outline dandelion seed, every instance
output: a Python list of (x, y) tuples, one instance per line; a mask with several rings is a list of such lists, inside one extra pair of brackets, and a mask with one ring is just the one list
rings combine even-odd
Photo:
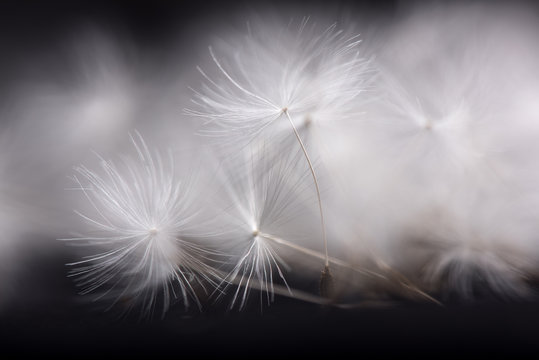
[(302, 153), (294, 151), (284, 156), (265, 143), (258, 146), (252, 144), (242, 152), (248, 160), (235, 165), (229, 162), (224, 170), (224, 194), (228, 195), (229, 200), (222, 206), (224, 210), (220, 219), (224, 222), (222, 234), (216, 234), (227, 243), (231, 253), (236, 254), (233, 267), (222, 286), (226, 288), (232, 284), (237, 285), (230, 307), (237, 305), (241, 309), (245, 307), (251, 288), (260, 289), (264, 295), (260, 300), (270, 304), (274, 298), (274, 282), (279, 279), (289, 290), (285, 275), (288, 266), (277, 251), (284, 246), (276, 238), (293, 236), (301, 222), (301, 216), (311, 216), (302, 207), (306, 203), (300, 199), (308, 196), (307, 191), (310, 187), (309, 181), (305, 181), (309, 174), (306, 169), (298, 173), (298, 165), (302, 164)]
[(91, 229), (86, 235), (70, 239), (71, 243), (97, 246), (101, 252), (86, 257), (82, 260), (68, 265), (76, 267), (70, 276), (75, 276), (83, 294), (100, 291), (98, 298), (115, 297), (114, 303), (126, 301), (131, 305), (140, 305), (143, 313), (152, 313), (156, 305), (157, 298), (162, 298), (164, 312), (171, 303), (171, 294), (182, 299), (187, 307), (191, 299), (200, 306), (197, 296), (197, 288), (205, 289), (216, 284), (214, 280), (215, 272), (204, 262), (213, 254), (190, 240), (189, 235), (196, 217), (194, 198), (190, 183), (176, 180), (171, 155), (166, 163), (157, 153), (152, 155), (140, 134), (136, 133), (132, 140), (139, 159), (135, 161), (126, 158), (120, 168), (110, 161), (100, 160), (104, 177), (82, 165), (76, 168), (78, 175), (75, 179), (91, 206), (88, 214), (78, 213), (89, 225)]
[[(247, 36), (239, 36), (241, 43), (227, 43), (222, 51), (227, 56), (222, 60), (210, 46), (210, 55), (218, 71), (214, 74), (198, 69), (206, 80), (200, 91), (196, 91), (193, 101), (195, 108), (186, 110), (189, 114), (206, 119), (212, 126), (204, 130), (204, 134), (237, 139), (242, 136), (249, 141), (254, 135), (259, 134), (270, 124), (288, 112), (297, 122), (296, 126), (300, 128), (311, 122), (336, 122), (356, 117), (360, 109), (357, 105), (367, 100), (362, 95), (369, 89), (374, 74), (369, 61), (362, 56), (359, 35), (340, 29), (334, 24), (324, 28), (304, 18), (295, 30), (293, 24), (261, 24), (250, 30)], [(282, 128), (285, 133), (291, 132), (284, 123)]]
[[(325, 267), (330, 266), (322, 201), (317, 176), (308, 152), (298, 130), (299, 125), (304, 128), (314, 121), (331, 121), (348, 119), (357, 115), (357, 105), (361, 100), (360, 94), (367, 90), (371, 74), (368, 63), (360, 54), (358, 47), (361, 42), (357, 34), (349, 35), (334, 24), (318, 32), (316, 24), (310, 25), (308, 19), (303, 19), (296, 32), (287, 27), (262, 28), (258, 31), (250, 31), (244, 45), (226, 60), (221, 61), (210, 46), (210, 55), (219, 72), (214, 79), (199, 68), (206, 82), (200, 91), (195, 91), (194, 103), (195, 109), (187, 110), (188, 114), (205, 119), (213, 126), (203, 130), (206, 135), (222, 138), (226, 136), (235, 143), (248, 142), (265, 131), (270, 125), (283, 118), (288, 121), (309, 166), (318, 198), (321, 228), (325, 254)], [(229, 67), (227, 60), (235, 63)], [(283, 127), (282, 132), (290, 132)], [(236, 51), (238, 47), (230, 46)]]
[(491, 196), (486, 199), (476, 191), (461, 191), (453, 191), (453, 200), (447, 201), (433, 217), (434, 211), (430, 211), (430, 217), (423, 217), (424, 223), (416, 227), (411, 237), (421, 240), (409, 247), (415, 254), (407, 259), (408, 267), (420, 258), (420, 273), (428, 288), (445, 296), (451, 296), (469, 300), (487, 295), (508, 298), (523, 297), (531, 293), (526, 281), (526, 274), (536, 256), (535, 241), (537, 211), (534, 208), (523, 204), (521, 199), (503, 199), (505, 195)]

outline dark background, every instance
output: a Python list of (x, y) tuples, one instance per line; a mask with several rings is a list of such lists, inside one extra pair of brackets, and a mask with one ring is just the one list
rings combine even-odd
[[(519, 303), (492, 299), (470, 303), (455, 301), (441, 307), (402, 301), (392, 307), (345, 310), (324, 307), (278, 297), (275, 304), (261, 312), (256, 305), (242, 312), (228, 311), (222, 306), (210, 307), (201, 313), (197, 311), (184, 311), (182, 306), (174, 306), (163, 319), (140, 319), (136, 316), (119, 317), (113, 312), (104, 312), (82, 301), (66, 274), (67, 251), (58, 244), (54, 252), (28, 255), (22, 277), (17, 283), (25, 292), (0, 315), (0, 354), (44, 356), (49, 354), (91, 358), (114, 357), (126, 358), (151, 357), (190, 358), (196, 357), (275, 358), (322, 355), (328, 357), (346, 355), (357, 358), (387, 355), (401, 356), (420, 354), (434, 357), (450, 354), (501, 355), (512, 356), (539, 352), (539, 303), (535, 300)], [(20, 68), (39, 65), (40, 56), (57, 51), (73, 30), (82, 24), (87, 23), (127, 33), (141, 49), (167, 47), (179, 32), (185, 42), (192, 38), (187, 29), (205, 17), (232, 14), (247, 7), (256, 8), (255, 2), (203, 1), (4, 1), (0, 2), (0, 94), (9, 95), (10, 89), (17, 83)], [(373, 16), (396, 17), (403, 4), (393, 1), (339, 2), (341, 3), (295, 2), (308, 13), (311, 7), (335, 7)], [(264, 2), (278, 9), (281, 1)]]

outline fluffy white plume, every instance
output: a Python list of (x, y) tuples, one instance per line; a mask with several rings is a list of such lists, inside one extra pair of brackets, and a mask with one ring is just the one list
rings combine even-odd
[(219, 136), (220, 143), (250, 141), (252, 137), (263, 132), (270, 124), (280, 119), (282, 131), (289, 135), (290, 130), (283, 112), (285, 108), (299, 129), (309, 126), (313, 122), (331, 125), (335, 122), (356, 118), (361, 109), (360, 105), (368, 100), (367, 92), (371, 85), (373, 74), (369, 61), (364, 55), (359, 34), (341, 28), (336, 23), (325, 27), (306, 18), (298, 23), (263, 22), (249, 23), (246, 33), (234, 34), (229, 42), (219, 44), (217, 48), (210, 47), (210, 54), (214, 64), (212, 70), (198, 69), (206, 80), (201, 89), (195, 91), (194, 107), (186, 113), (208, 120), (208, 125), (204, 130), (204, 135)]
[[(199, 49), (163, 56), (178, 49), (135, 49), (126, 38), (112, 40), (96, 31), (80, 35), (45, 62), (28, 61), (1, 102), (0, 157), (0, 250), (2, 294), (20, 257), (14, 255), (22, 238), (58, 238), (71, 227), (65, 196), (82, 195), (80, 217), (86, 224), (68, 243), (85, 246), (68, 248), (93, 253), (72, 264), (81, 292), (138, 306), (147, 314), (161, 303), (166, 310), (174, 295), (187, 303), (199, 300), (204, 289), (230, 297), (232, 307), (245, 308), (251, 288), (261, 290), (261, 302), (272, 302), (274, 292), (296, 295), (315, 280), (324, 260), (335, 268), (333, 275), (347, 300), (374, 294), (394, 279), (430, 294), (468, 298), (486, 294), (507, 298), (530, 295), (529, 282), (538, 276), (539, 156), (539, 54), (537, 16), (523, 7), (476, 4), (408, 6), (388, 22), (372, 23), (380, 31), (357, 32), (357, 18), (334, 24), (327, 14), (285, 22), (282, 11), (274, 17), (250, 17), (242, 32), (198, 23), (193, 29), (209, 31), (191, 45), (204, 47), (204, 59), (198, 68), (189, 62)], [(149, 138), (179, 151), (182, 162), (150, 151), (138, 134), (134, 138), (136, 158), (123, 158), (117, 164), (100, 159), (100, 170), (77, 166), (78, 192), (64, 192), (65, 178), (74, 163), (88, 162), (89, 149), (103, 154), (121, 149), (121, 138), (135, 126)], [(189, 166), (196, 160), (206, 182), (192, 181)], [(223, 253), (232, 256), (217, 269), (208, 265)], [(213, 34), (222, 35), (223, 41), (204, 41)], [(213, 150), (210, 161), (200, 155)]]
[(100, 290), (100, 296), (111, 295), (118, 301), (127, 301), (142, 306), (142, 311), (146, 313), (154, 310), (158, 296), (162, 297), (164, 311), (168, 308), (171, 294), (181, 297), (187, 307), (191, 299), (198, 303), (195, 287), (215, 286), (212, 276), (216, 274), (203, 261), (211, 254), (190, 239), (193, 234), (197, 213), (196, 195), (192, 191), (190, 180), (181, 181), (176, 178), (172, 157), (164, 160), (157, 154), (152, 154), (138, 133), (133, 141), (138, 156), (136, 160), (124, 159), (121, 169), (109, 161), (101, 160), (103, 176), (82, 166), (76, 168), (78, 175), (75, 179), (92, 207), (89, 214), (78, 213), (91, 227), (85, 235), (70, 240), (75, 243), (96, 246), (99, 252), (69, 265), (77, 266), (73, 273), (82, 289), (82, 294)]
[(268, 304), (274, 300), (274, 280), (288, 288), (285, 276), (289, 267), (283, 259), (283, 254), (288, 255), (292, 251), (295, 259), (302, 247), (298, 244), (307, 242), (309, 246), (317, 246), (320, 241), (315, 230), (314, 234), (309, 229), (313, 215), (309, 207), (315, 204), (315, 194), (302, 153), (297, 147), (287, 148), (286, 154), (282, 154), (282, 148), (263, 142), (252, 143), (241, 152), (241, 157), (225, 162), (221, 174), (220, 181), (222, 188), (220, 200), (216, 207), (222, 209), (215, 228), (222, 230), (217, 235), (224, 252), (232, 254), (232, 267), (226, 279), (226, 289), (230, 283), (237, 286), (231, 301), (231, 307), (237, 304), (241, 309), (245, 306), (251, 287), (262, 291), (261, 304), (266, 300)]
[(539, 94), (534, 75), (538, 72), (539, 48), (531, 35), (537, 28), (532, 18), (519, 11), (502, 12), (507, 8), (486, 9), (483, 5), (425, 7), (409, 13), (387, 33), (377, 58), (380, 74), (377, 99), (367, 107), (368, 119), (353, 130), (362, 141), (355, 147), (357, 156), (347, 158), (352, 166), (343, 167), (341, 162), (333, 165), (332, 170), (354, 180), (347, 193), (354, 200), (348, 204), (373, 240), (372, 245), (395, 266), (409, 270), (414, 277), (425, 279), (436, 291), (453, 292), (469, 298), (478, 285), (505, 296), (526, 294), (524, 271), (538, 258), (533, 246), (538, 229), (533, 218), (522, 211), (527, 206), (533, 213), (539, 206), (529, 199), (537, 192), (536, 174), (526, 161), (537, 158), (536, 136), (539, 114), (530, 104), (530, 93)]

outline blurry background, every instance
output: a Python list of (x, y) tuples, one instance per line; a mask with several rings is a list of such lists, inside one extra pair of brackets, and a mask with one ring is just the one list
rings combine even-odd
[[(166, 70), (177, 68), (182, 61), (191, 63), (200, 51), (206, 51), (206, 44), (200, 42), (214, 25), (223, 24), (238, 11), (264, 9), (279, 10), (284, 2), (222, 1), (0, 1), (0, 118), (4, 127), (11, 129), (9, 147), (2, 147), (2, 160), (8, 164), (10, 183), (19, 183), (26, 197), (38, 198), (44, 204), (28, 224), (18, 224), (17, 244), (4, 251), (0, 267), (18, 274), (0, 278), (5, 285), (0, 314), (0, 353), (44, 355), (48, 353), (81, 357), (119, 356), (133, 358), (158, 355), (177, 358), (209, 355), (267, 357), (347, 354), (359, 357), (366, 353), (402, 355), (410, 353), (425, 353), (434, 356), (451, 353), (491, 353), (511, 355), (539, 351), (535, 328), (539, 322), (538, 301), (507, 303), (493, 299), (451, 304), (441, 307), (403, 302), (388, 307), (345, 310), (326, 308), (281, 297), (261, 313), (257, 307), (241, 313), (227, 311), (223, 305), (202, 312), (185, 313), (182, 306), (173, 307), (163, 319), (140, 320), (135, 316), (121, 319), (113, 312), (105, 313), (80, 299), (64, 265), (72, 259), (69, 250), (55, 238), (69, 227), (61, 222), (64, 215), (51, 199), (63, 193), (66, 183), (58, 183), (58, 174), (89, 156), (87, 149), (110, 150), (116, 146), (115, 135), (132, 126), (140, 128), (159, 126), (155, 140), (171, 141), (176, 135), (165, 124), (174, 124), (174, 118), (153, 118), (148, 106), (182, 107), (178, 87), (189, 75), (180, 74), (171, 78)], [(337, 13), (345, 11), (348, 17), (384, 22), (399, 17), (410, 3), (395, 1), (321, 2), (304, 1), (292, 5), (306, 14), (322, 11)], [(53, 122), (56, 112), (41, 111), (66, 102), (65, 95), (73, 107), (64, 118), (84, 118), (84, 111), (113, 113), (115, 121), (126, 120), (111, 129), (108, 119), (103, 128), (88, 136), (84, 122), (69, 126), (58, 121), (58, 129), (41, 144), (31, 144), (32, 132), (40, 132), (39, 124), (25, 125), (25, 119), (40, 117)], [(113, 55), (98, 79), (101, 64), (94, 64), (88, 46), (93, 41), (101, 45), (98, 50)], [(25, 173), (25, 165), (51, 174), (47, 183), (34, 183)], [(109, 89), (108, 80), (120, 88), (102, 99), (87, 97), (103, 87)], [(137, 93), (138, 104), (129, 103), (130, 96), (122, 97), (122, 86)], [(43, 88), (35, 88), (36, 84), (49, 87), (57, 97), (41, 98)], [(48, 163), (39, 157), (55, 157), (59, 152), (66, 163)], [(131, 66), (138, 68), (137, 77), (120, 73)], [(163, 93), (152, 91), (152, 81), (164, 84)], [(20, 106), (21, 94), (36, 107)], [(160, 64), (162, 72), (155, 74), (155, 64)], [(22, 161), (37, 159), (34, 164)]]

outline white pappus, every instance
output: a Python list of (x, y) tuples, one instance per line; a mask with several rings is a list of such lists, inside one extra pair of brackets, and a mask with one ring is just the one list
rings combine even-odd
[(236, 34), (229, 40), (209, 49), (214, 69), (197, 68), (205, 80), (200, 90), (194, 90), (193, 107), (186, 110), (188, 114), (205, 119), (207, 123), (201, 133), (217, 137), (221, 144), (247, 142), (280, 118), (280, 130), (289, 135), (291, 130), (285, 115), (289, 115), (299, 131), (313, 123), (321, 124), (328, 123), (333, 127), (335, 122), (356, 118), (362, 109), (360, 105), (369, 100), (365, 93), (371, 88), (374, 73), (370, 60), (365, 55), (359, 34), (339, 28), (336, 23), (325, 27), (305, 18), (300, 22), (283, 22), (271, 23), (264, 21), (249, 23), (245, 33)]
[(245, 306), (251, 289), (259, 289), (262, 294), (260, 300), (262, 305), (265, 299), (268, 305), (274, 298), (274, 282), (278, 281), (291, 292), (285, 277), (290, 267), (283, 259), (283, 255), (304, 250), (300, 243), (307, 241), (312, 245), (314, 234), (309, 229), (312, 207), (307, 206), (316, 204), (308, 169), (303, 160), (302, 153), (297, 149), (286, 154), (282, 154), (274, 147), (262, 141), (250, 145), (242, 151), (242, 158), (228, 161), (220, 172), (223, 177), (221, 193), (226, 195), (217, 197), (222, 203), (216, 207), (222, 209), (219, 219), (221, 223), (220, 232), (215, 234), (227, 253), (231, 254), (231, 267), (223, 285), (226, 289), (232, 285), (237, 286), (232, 297), (230, 307), (237, 305), (240, 309)]
[(125, 159), (119, 167), (111, 161), (100, 160), (102, 175), (83, 166), (77, 166), (75, 179), (91, 207), (86, 213), (78, 212), (90, 228), (82, 235), (68, 240), (73, 243), (97, 247), (100, 251), (68, 265), (75, 267), (71, 275), (76, 277), (82, 293), (99, 292), (98, 298), (107, 296), (127, 303), (131, 306), (140, 305), (144, 315), (154, 311), (158, 298), (162, 298), (163, 312), (168, 308), (172, 296), (181, 298), (187, 307), (191, 300), (200, 305), (197, 296), (198, 289), (216, 286), (215, 273), (206, 262), (213, 254), (194, 241), (194, 229), (197, 224), (196, 194), (192, 192), (192, 180), (182, 181), (176, 178), (172, 156), (165, 160), (157, 153), (151, 153), (139, 133), (131, 138), (137, 154), (137, 159)]

